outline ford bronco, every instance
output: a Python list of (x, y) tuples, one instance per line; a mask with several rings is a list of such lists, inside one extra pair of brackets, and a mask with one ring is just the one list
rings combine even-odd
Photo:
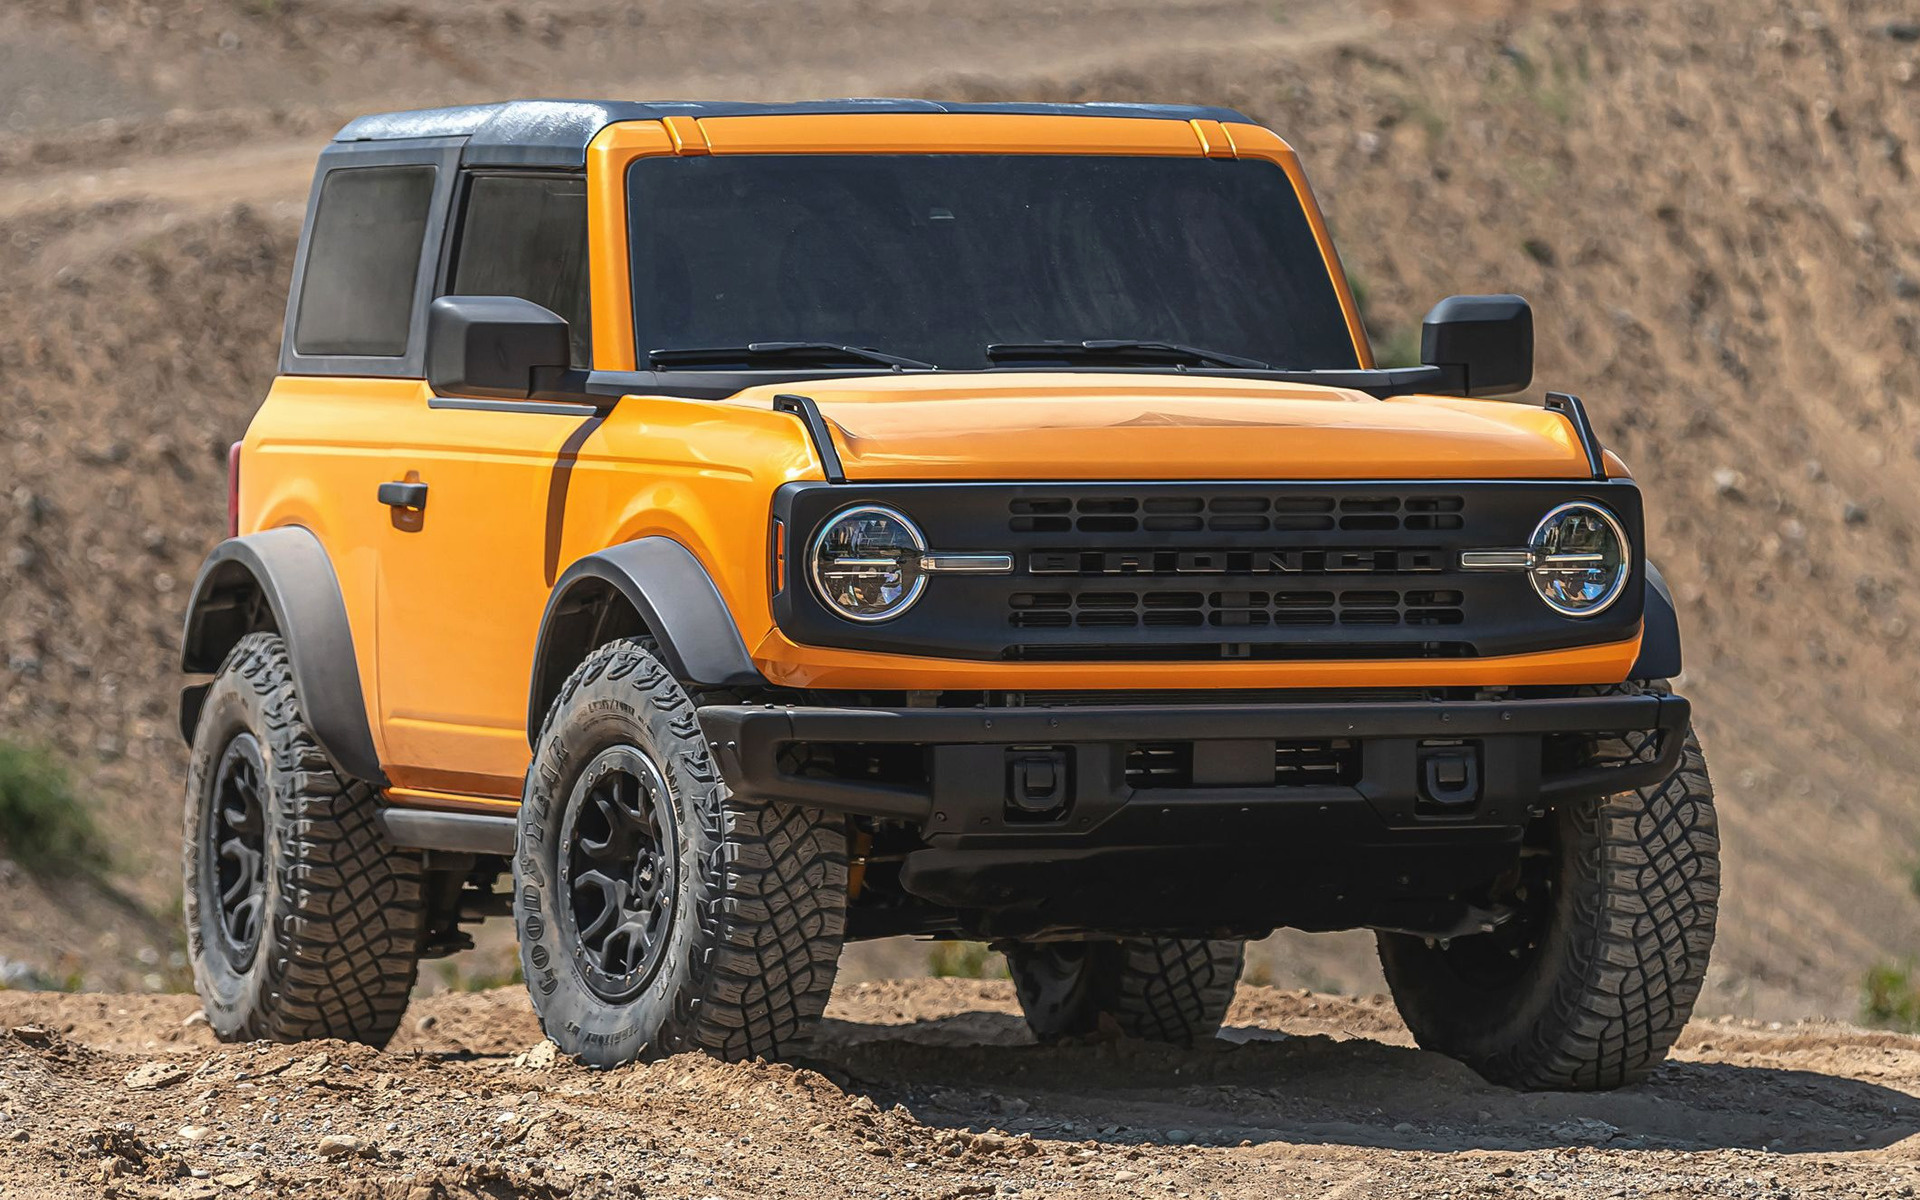
[(1322, 215), (1288, 144), (1236, 112), (1209, 107), (857, 101), (790, 104), (521, 102), (373, 116), (349, 123), (320, 156), (294, 270), (277, 378), (231, 460), (231, 534), (205, 561), (184, 630), (182, 729), (192, 747), (185, 820), (185, 906), (194, 976), (222, 1038), (390, 1037), (424, 958), (466, 947), (472, 922), (511, 912), (538, 1018), (563, 1051), (603, 1066), (695, 1048), (728, 1057), (791, 1053), (823, 1011), (844, 940), (897, 935), (986, 940), (1004, 951), (1030, 1027), (1043, 1040), (1107, 1030), (1178, 1043), (1215, 1034), (1253, 940), (1279, 927), (1374, 930), (1390, 989), (1417, 1041), (1514, 1087), (1603, 1088), (1638, 1079), (1665, 1056), (1697, 996), (1713, 936), (1719, 871), (1712, 794), (1682, 697), (1675, 607), (1647, 552), (1641, 493), (1571, 395), (1513, 401), (1533, 381), (1533, 315), (1518, 296), (1454, 296), (1426, 318), (1421, 366), (1378, 368)]

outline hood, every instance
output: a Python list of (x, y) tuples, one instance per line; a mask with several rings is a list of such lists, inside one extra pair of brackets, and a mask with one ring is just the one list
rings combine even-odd
[(768, 406), (778, 392), (805, 390), (829, 423), (846, 475), (857, 480), (1370, 479), (1583, 478), (1588, 473), (1584, 453), (1567, 418), (1527, 403), (1421, 396), (1380, 399), (1347, 389), (1199, 376), (1049, 372), (863, 377), (750, 389), (735, 401)]

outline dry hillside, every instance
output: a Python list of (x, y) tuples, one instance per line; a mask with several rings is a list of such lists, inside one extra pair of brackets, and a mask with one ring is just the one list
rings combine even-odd
[[(1920, 906), (1908, 886), (1920, 842), (1909, 712), (1920, 693), (1920, 606), (1907, 587), (1920, 508), (1920, 430), (1913, 415), (1920, 291), (1920, 195), (1907, 154), (1920, 132), (1920, 25), (1902, 8), (1847, 0), (1683, 0), (1662, 4), (1258, 4), (1100, 0), (1056, 4), (827, 1), (698, 5), (211, 0), (170, 5), (20, 0), (0, 15), (0, 613), (0, 732), (53, 746), (76, 763), (117, 854), (105, 891), (0, 872), (0, 954), (105, 983), (167, 971), (181, 753), (172, 730), (173, 655), (185, 585), (222, 526), (222, 456), (268, 383), (306, 171), (325, 132), (355, 110), (516, 94), (785, 96), (896, 92), (954, 98), (1175, 99), (1232, 104), (1277, 127), (1306, 155), (1383, 344), (1402, 346), (1428, 303), (1452, 291), (1519, 290), (1540, 314), (1541, 384), (1580, 392), (1648, 489), (1653, 549), (1683, 600), (1692, 693), (1723, 802), (1728, 888), (1709, 1008), (1774, 1015), (1852, 1012), (1868, 964), (1920, 950)], [(1334, 985), (1366, 985), (1370, 970), (1350, 940), (1280, 946), (1277, 969)]]

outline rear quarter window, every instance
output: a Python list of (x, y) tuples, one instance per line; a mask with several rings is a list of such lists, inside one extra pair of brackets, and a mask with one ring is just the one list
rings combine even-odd
[(407, 352), (414, 294), (435, 185), (436, 168), (424, 165), (334, 169), (324, 179), (313, 219), (305, 272), (297, 304), (294, 349), (299, 355), (397, 357)]

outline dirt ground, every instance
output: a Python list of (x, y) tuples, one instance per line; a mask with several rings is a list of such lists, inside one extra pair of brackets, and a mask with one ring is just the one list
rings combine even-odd
[(1908, 1197), (1920, 1178), (1920, 1039), (1825, 1023), (1762, 1026), (1729, 1018), (1690, 1027), (1673, 1059), (1644, 1084), (1607, 1095), (1521, 1094), (1490, 1086), (1452, 1061), (1416, 1050), (1387, 1002), (1244, 986), (1221, 1039), (1189, 1050), (1112, 1040), (1045, 1048), (1032, 1044), (1004, 982), (926, 980), (848, 985), (837, 994), (816, 1050), (797, 1064), (722, 1064), (694, 1055), (602, 1073), (553, 1058), (519, 988), (419, 1001), (387, 1052), (341, 1043), (217, 1045), (184, 996), (2, 994), (0, 1010), (0, 1195), (27, 1197), (292, 1195), (411, 1199), (494, 1196), (819, 1197), (1117, 1196), (1176, 1197)]

